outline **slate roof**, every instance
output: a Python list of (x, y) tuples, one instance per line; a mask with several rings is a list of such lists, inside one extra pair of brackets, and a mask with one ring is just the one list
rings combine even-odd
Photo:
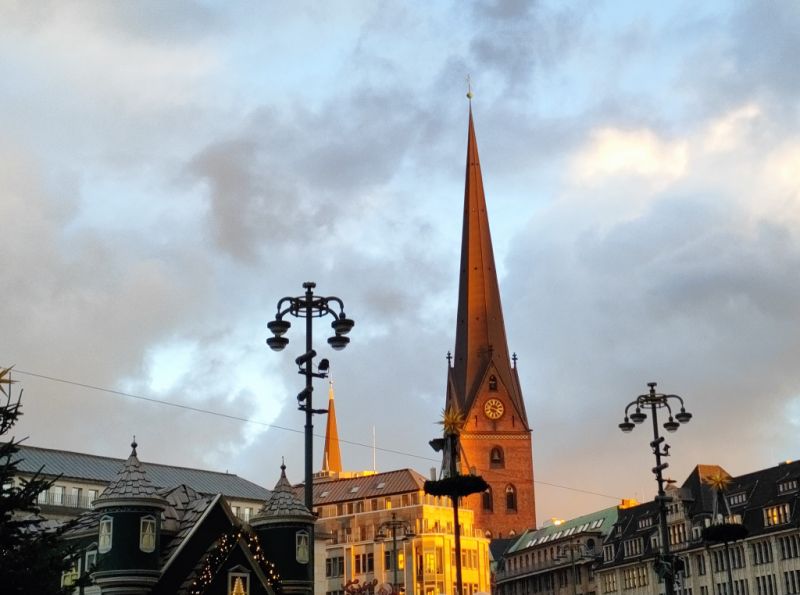
[[(419, 491), (423, 490), (426, 477), (410, 469), (403, 469), (394, 471), (359, 477), (327, 480), (315, 480), (313, 488), (313, 501), (315, 506), (354, 500), (358, 500)], [(302, 486), (294, 489), (302, 491)]]
[(115, 478), (105, 489), (95, 502), (95, 506), (101, 505), (105, 501), (123, 499), (139, 498), (155, 499), (159, 498), (154, 487), (148, 479), (138, 459), (136, 449), (137, 445), (135, 441), (131, 444), (132, 452)]
[(255, 525), (259, 520), (268, 518), (272, 519), (279, 518), (283, 519), (289, 517), (305, 517), (311, 519), (315, 518), (313, 516), (288, 480), (285, 473), (286, 466), (281, 464), (281, 475), (271, 494), (267, 498), (263, 506), (256, 516), (251, 519), (251, 523)]
[[(33, 474), (43, 467), (43, 473), (52, 476), (60, 475), (65, 478), (107, 484), (113, 482), (121, 466), (126, 462), (122, 459), (68, 451), (20, 445), (20, 461), (18, 466), (19, 472)], [(148, 478), (155, 488), (170, 488), (184, 483), (203, 495), (221, 493), (226, 497), (256, 500), (264, 500), (269, 494), (268, 490), (243, 478), (233, 474), (151, 463), (141, 462)]]

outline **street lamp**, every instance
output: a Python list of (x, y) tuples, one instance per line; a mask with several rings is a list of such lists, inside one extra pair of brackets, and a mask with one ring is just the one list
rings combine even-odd
[[(656, 466), (652, 469), (658, 484), (658, 493), (656, 500), (658, 504), (661, 539), (661, 556), (656, 560), (655, 571), (665, 579), (666, 595), (674, 595), (674, 579), (675, 569), (670, 552), (666, 504), (672, 499), (666, 495), (664, 488), (665, 481), (661, 472), (670, 465), (661, 462), (662, 457), (669, 456), (669, 446), (659, 434), (657, 415), (658, 409), (666, 409), (669, 416), (663, 427), (669, 432), (676, 432), (680, 425), (690, 422), (692, 414), (686, 411), (683, 399), (677, 395), (656, 393), (657, 382), (648, 383), (649, 392), (639, 396), (626, 406), (624, 420), (618, 427), (625, 433), (631, 432), (636, 424), (641, 424), (648, 417), (644, 410), (649, 407), (652, 417), (653, 439), (650, 443), (656, 460)], [(674, 414), (669, 401), (680, 403), (680, 411)], [(636, 407), (633, 413), (628, 413), (632, 407)]]
[[(273, 336), (266, 339), (267, 344), (273, 351), (282, 351), (288, 343), (288, 338), (284, 336), (291, 326), (290, 321), (283, 318), (287, 315), (306, 319), (306, 336), (305, 353), (294, 360), (299, 368), (298, 373), (305, 376), (305, 387), (298, 395), (298, 409), (305, 412), (305, 483), (304, 487), (305, 505), (313, 514), (313, 413), (327, 413), (327, 409), (312, 409), (313, 378), (326, 378), (330, 364), (327, 359), (321, 359), (315, 372), (313, 368), (313, 360), (317, 355), (312, 346), (312, 319), (330, 315), (334, 319), (331, 324), (334, 334), (326, 341), (335, 350), (343, 350), (351, 340), (347, 336), (354, 325), (354, 321), (346, 316), (342, 300), (334, 296), (325, 297), (314, 295), (313, 290), (317, 284), (313, 282), (304, 282), (305, 294), (297, 297), (283, 297), (277, 303), (277, 313), (274, 320), (266, 324)], [(313, 532), (312, 535), (309, 562), (313, 593), (314, 561)]]
[(400, 587), (398, 580), (398, 567), (397, 536), (398, 530), (402, 532), (401, 540), (405, 541), (415, 536), (415, 532), (407, 521), (396, 518), (396, 514), (393, 512), (390, 520), (384, 522), (379, 526), (375, 541), (381, 541), (387, 537), (386, 531), (390, 530), (393, 548), (393, 565), (392, 563), (394, 578), (394, 592), (399, 593)]

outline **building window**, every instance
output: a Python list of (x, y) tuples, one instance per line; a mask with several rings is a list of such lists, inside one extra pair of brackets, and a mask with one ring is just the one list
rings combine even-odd
[(755, 579), (757, 590), (757, 595), (777, 595), (775, 576), (773, 575), (756, 576)]
[(791, 480), (785, 481), (778, 485), (778, 492), (782, 494), (789, 492), (797, 491), (798, 487), (798, 481), (795, 479)]
[(784, 576), (785, 588), (784, 593), (791, 595), (800, 593), (800, 570), (791, 570), (784, 572)]
[(300, 530), (296, 534), (296, 562), (303, 564), (307, 564), (309, 561), (309, 532)]
[(677, 545), (682, 543), (686, 541), (686, 528), (685, 523), (678, 523), (669, 526), (669, 539), (671, 545)]
[(61, 588), (68, 587), (66, 588), (73, 587), (75, 583), (78, 579), (80, 575), (79, 568), (79, 563), (77, 559), (72, 562), (72, 563), (69, 569), (62, 572), (61, 581)]
[(696, 562), (697, 574), (701, 576), (706, 574), (706, 562), (704, 554), (699, 554), (695, 556)]
[(603, 575), (603, 592), (605, 593), (616, 592), (617, 590), (616, 573), (613, 571)]
[(751, 544), (751, 547), (754, 565), (757, 565), (771, 563), (773, 559), (771, 543), (767, 540), (761, 540)]
[[(228, 572), (228, 595), (249, 595), (250, 591), (250, 578), (249, 573), (241, 572)], [(237, 569), (241, 569), (243, 567), (237, 567)]]
[(98, 490), (94, 489), (90, 489), (88, 490), (87, 491), (87, 506), (91, 506), (98, 496)]
[(504, 453), (502, 447), (496, 446), (491, 449), (490, 454), (490, 468), (504, 468)]
[(482, 494), (482, 506), (483, 510), (488, 511), (493, 511), (493, 496), (491, 487), (488, 487)]
[(107, 515), (101, 518), (99, 526), (98, 549), (98, 553), (106, 553), (112, 549), (113, 523), (113, 519)]
[(154, 516), (146, 516), (141, 519), (140, 524), (140, 546), (141, 551), (148, 553), (155, 551), (156, 535), (156, 521)]
[(780, 546), (782, 559), (790, 559), (800, 557), (800, 537), (796, 534), (789, 535), (780, 537)]
[[(97, 549), (92, 549), (86, 552), (84, 570), (90, 573), (94, 571), (97, 563)], [(96, 547), (96, 544), (91, 544), (95, 547)]]
[(789, 503), (784, 503), (778, 505), (764, 508), (764, 526), (771, 526), (789, 523), (790, 518)]
[(71, 494), (69, 500), (68, 505), (72, 507), (82, 507), (81, 503), (82, 497), (81, 499), (82, 493), (82, 488), (76, 487), (71, 487)]
[(509, 511), (517, 511), (517, 497), (516, 490), (513, 485), (508, 485), (506, 488), (506, 509)]
[(610, 562), (614, 561), (615, 555), (614, 548), (614, 544), (610, 544), (603, 547), (603, 556), (604, 562)]
[(739, 493), (730, 495), (728, 498), (729, 504), (732, 506), (734, 506), (746, 503), (746, 492), (741, 492)]
[(251, 514), (252, 514), (252, 509), (249, 507), (247, 507), (243, 509), (243, 515), (242, 520), (246, 521), (244, 522), (249, 522)]
[(623, 542), (624, 558), (632, 557), (640, 555), (642, 552), (642, 538), (633, 538), (635, 539), (630, 539)]
[(51, 503), (57, 505), (64, 505), (65, 487), (63, 486), (52, 486), (52, 499)]

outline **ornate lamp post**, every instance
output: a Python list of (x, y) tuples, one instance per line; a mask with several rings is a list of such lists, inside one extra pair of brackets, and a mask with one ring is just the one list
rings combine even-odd
[(383, 522), (379, 527), (376, 540), (380, 540), (385, 539), (387, 530), (390, 532), (393, 546), (392, 563), (393, 573), (394, 577), (393, 582), (393, 589), (395, 593), (400, 593), (400, 584), (398, 580), (398, 560), (397, 543), (398, 531), (402, 532), (401, 539), (405, 541), (415, 536), (415, 532), (411, 526), (407, 521), (396, 518), (396, 514), (393, 512), (390, 520)]
[[(329, 365), (328, 359), (321, 359), (316, 372), (312, 368), (313, 360), (317, 354), (312, 347), (312, 319), (330, 315), (335, 320), (330, 324), (335, 334), (326, 341), (335, 350), (343, 350), (351, 340), (347, 336), (354, 325), (354, 321), (345, 315), (343, 302), (340, 298), (333, 296), (325, 297), (314, 295), (313, 290), (317, 285), (313, 282), (304, 282), (305, 293), (297, 297), (283, 297), (277, 303), (277, 313), (275, 319), (267, 324), (268, 330), (274, 334), (265, 341), (273, 351), (282, 351), (289, 342), (285, 335), (291, 326), (290, 321), (283, 318), (287, 315), (306, 319), (306, 332), (305, 353), (294, 360), (299, 367), (298, 373), (305, 376), (305, 387), (298, 395), (298, 409), (305, 412), (305, 469), (304, 502), (309, 511), (313, 513), (313, 413), (327, 413), (327, 409), (312, 409), (313, 378), (326, 378)], [(313, 591), (314, 565), (314, 544), (312, 532), (309, 551), (309, 565)]]
[[(649, 408), (652, 416), (653, 439), (650, 443), (656, 460), (656, 466), (652, 469), (658, 484), (658, 494), (655, 499), (658, 503), (661, 540), (661, 554), (657, 559), (655, 565), (656, 572), (664, 578), (666, 595), (674, 595), (674, 581), (675, 569), (670, 550), (666, 503), (672, 499), (666, 495), (664, 488), (665, 481), (661, 472), (669, 466), (667, 462), (662, 463), (662, 457), (669, 456), (669, 446), (659, 434), (657, 415), (659, 409), (665, 408), (670, 416), (663, 426), (668, 432), (675, 432), (681, 425), (690, 421), (693, 415), (685, 410), (683, 399), (677, 395), (656, 393), (657, 382), (648, 383), (649, 392), (639, 396), (626, 406), (624, 420), (618, 427), (625, 433), (631, 432), (636, 424), (642, 423), (648, 416), (643, 410)], [(680, 411), (674, 415), (670, 401), (680, 403)], [(629, 413), (631, 407), (635, 407), (634, 413)]]

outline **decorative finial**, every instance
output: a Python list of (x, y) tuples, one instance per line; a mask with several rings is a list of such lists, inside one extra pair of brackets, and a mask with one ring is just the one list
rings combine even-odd
[(285, 464), (285, 460), (283, 456), (282, 457), (282, 462), (281, 466), (282, 474), (285, 474), (286, 465)]
[(470, 75), (467, 75), (466, 79), (468, 90), (466, 94), (466, 96), (470, 102), (471, 104), (471, 99), (473, 98), (473, 94), (471, 90), (471, 79)]
[(446, 357), (446, 358), (448, 362), (448, 367), (452, 367), (452, 355), (450, 351), (448, 351)]
[(138, 445), (136, 441), (135, 435), (133, 435), (133, 439), (131, 444), (132, 452), (131, 454), (133, 455), (137, 455), (137, 453), (136, 449)]
[(518, 359), (516, 352), (515, 351), (512, 355), (513, 367), (516, 368), (516, 364)]

